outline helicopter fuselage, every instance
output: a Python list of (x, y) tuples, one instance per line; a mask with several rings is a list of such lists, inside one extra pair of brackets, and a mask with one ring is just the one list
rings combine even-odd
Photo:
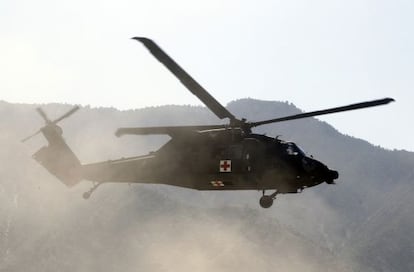
[(323, 182), (332, 183), (338, 176), (337, 172), (329, 169), (322, 163), (305, 155), (293, 142), (285, 142), (279, 139), (257, 134), (243, 135), (243, 131), (231, 129), (223, 129), (198, 132), (190, 132), (175, 136), (157, 151), (144, 156), (86, 165), (82, 165), (83, 177), (94, 181), (106, 182), (130, 182), (166, 184), (200, 190), (266, 190), (273, 189), (281, 193), (294, 193), (299, 192), (305, 188), (314, 186)]
[[(269, 208), (278, 194), (299, 192), (306, 188), (318, 185), (324, 182), (331, 184), (338, 178), (338, 172), (330, 169), (323, 163), (305, 154), (294, 142), (286, 142), (279, 139), (252, 133), (253, 128), (269, 124), (384, 105), (394, 101), (392, 98), (387, 98), (368, 101), (337, 107), (285, 116), (261, 121), (249, 122), (243, 118), (238, 118), (222, 105), (153, 41), (144, 37), (132, 38), (142, 43), (158, 61), (162, 63), (189, 91), (196, 96), (220, 119), (229, 119), (229, 124), (204, 125), (118, 128), (115, 136), (130, 135), (168, 135), (172, 138), (158, 150), (147, 155), (88, 164), (82, 164), (63, 139), (62, 132), (56, 124), (72, 114), (80, 108), (75, 107), (57, 119), (51, 121), (40, 107), (36, 109), (47, 125), (21, 141), (25, 141), (42, 132), (50, 144), (34, 154), (34, 158), (51, 173), (68, 186), (72, 186), (84, 179), (95, 182), (91, 190), (83, 194), (86, 199), (102, 183), (111, 182), (164, 184), (200, 190), (259, 190), (264, 191), (259, 204), (264, 208)], [(272, 194), (266, 195), (265, 190), (276, 190)]]

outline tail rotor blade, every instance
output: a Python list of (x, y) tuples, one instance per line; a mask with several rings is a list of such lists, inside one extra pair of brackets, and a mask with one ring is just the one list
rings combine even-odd
[[(75, 106), (70, 110), (69, 111), (53, 121), (52, 121), (48, 118), (46, 114), (40, 107), (36, 108), (36, 111), (39, 113), (46, 123), (45, 127), (47, 127), (53, 125), (54, 125), (60, 121), (68, 117), (78, 110), (79, 108), (79, 106)], [(21, 140), (21, 142), (25, 142), (35, 136), (41, 132), (44, 127), (43, 127), (31, 135)]]
[(76, 106), (69, 111), (60, 117), (56, 119), (51, 123), (54, 123), (55, 124), (68, 117), (74, 113), (79, 109), (79, 106)]
[(21, 140), (22, 143), (25, 142), (35, 136), (41, 132), (41, 130), (38, 130), (38, 131), (27, 137)]
[(37, 109), (36, 107), (36, 110), (42, 117), (45, 121), (47, 123), (51, 123), (50, 119), (48, 118), (46, 114), (42, 109), (43, 108), (38, 107)]

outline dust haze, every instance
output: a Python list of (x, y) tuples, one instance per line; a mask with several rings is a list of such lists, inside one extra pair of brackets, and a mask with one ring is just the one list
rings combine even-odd
[[(300, 195), (281, 196), (272, 208), (267, 210), (259, 208), (258, 201), (260, 194), (256, 192), (201, 192), (161, 185), (121, 184), (103, 184), (88, 201), (82, 200), (82, 193), (90, 189), (90, 183), (84, 181), (74, 188), (67, 188), (32, 159), (31, 155), (45, 143), (41, 135), (24, 144), (19, 141), (40, 127), (43, 122), (34, 111), (35, 105), (19, 105), (0, 102), (1, 119), (0, 140), (2, 150), (0, 160), (0, 271), (274, 271), (357, 271), (363, 268), (369, 271), (377, 266), (362, 262), (357, 257), (364, 247), (352, 247), (352, 229), (340, 209), (331, 204), (332, 199), (323, 196), (337, 189), (343, 194), (347, 188), (324, 188), (306, 191)], [(83, 108), (77, 113), (60, 124), (64, 131), (64, 137), (83, 163), (142, 154), (157, 149), (168, 137), (129, 137), (117, 138), (112, 135), (116, 128), (126, 126), (159, 125), (169, 124), (192, 111), (192, 121), (201, 120), (207, 123), (215, 121), (205, 109), (200, 107), (171, 107), (128, 112), (120, 112), (114, 109), (97, 109)], [(45, 111), (53, 118), (68, 110), (71, 105), (44, 105)], [(147, 112), (151, 112), (152, 119), (146, 119)], [(359, 218), (363, 215), (355, 215), (351, 218)], [(409, 218), (408, 225), (414, 221)]]

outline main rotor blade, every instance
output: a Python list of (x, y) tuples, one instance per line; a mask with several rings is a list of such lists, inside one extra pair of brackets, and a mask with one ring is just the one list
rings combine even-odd
[(76, 106), (70, 110), (66, 113), (60, 117), (56, 119), (51, 123), (54, 123), (55, 124), (68, 117), (78, 110), (79, 108), (79, 106)]
[(135, 37), (131, 38), (141, 42), (151, 53), (155, 58), (159, 61), (171, 72), (179, 79), (184, 86), (196, 96), (217, 116), (221, 119), (225, 118), (229, 118), (232, 120), (236, 120), (235, 116), (232, 114), (223, 106), (212, 96), (197, 82), (184, 70), (170, 57), (154, 42), (148, 38), (140, 37)]
[(396, 100), (389, 98), (382, 99), (353, 104), (345, 106), (338, 107), (310, 112), (294, 115), (278, 118), (263, 121), (247, 123), (250, 128), (255, 127), (266, 124), (279, 122), (298, 119), (316, 116), (334, 113), (353, 110), (371, 107), (387, 104)]
[(114, 133), (118, 137), (125, 135), (168, 135), (172, 136), (180, 133), (193, 132), (216, 129), (225, 128), (227, 125), (203, 125), (199, 126), (177, 126), (155, 127), (140, 127), (120, 128)]

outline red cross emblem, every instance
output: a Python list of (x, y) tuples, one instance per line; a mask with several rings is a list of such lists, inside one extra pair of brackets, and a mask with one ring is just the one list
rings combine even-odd
[(220, 164), (219, 171), (222, 172), (231, 172), (231, 160), (220, 160)]

